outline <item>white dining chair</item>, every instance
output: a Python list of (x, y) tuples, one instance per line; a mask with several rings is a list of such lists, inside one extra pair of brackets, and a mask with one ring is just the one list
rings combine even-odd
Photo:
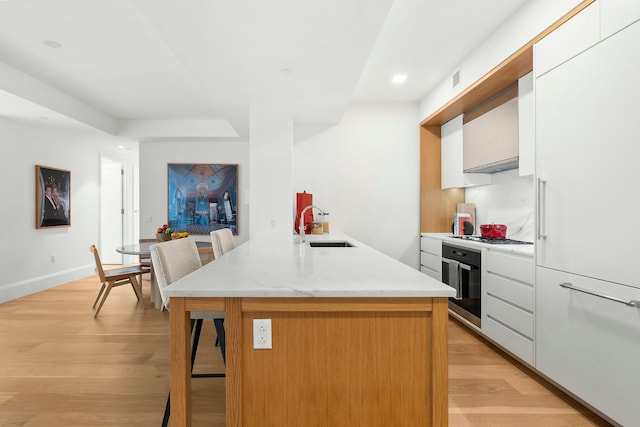
[[(202, 267), (200, 258), (196, 243), (190, 239), (184, 238), (156, 244), (151, 247), (151, 258), (155, 276), (161, 296), (163, 307), (169, 310), (170, 301), (165, 292), (166, 288), (179, 279)], [(226, 365), (226, 344), (224, 326), (224, 312), (191, 312), (192, 330), (191, 370), (194, 364), (203, 322), (208, 319), (213, 321), (222, 355), (223, 361)], [(170, 414), (170, 394), (167, 399), (162, 425), (164, 427), (168, 425)], [(225, 377), (224, 373), (204, 374), (192, 374), (192, 378), (205, 377)]]
[(216, 259), (234, 249), (235, 245), (234, 237), (232, 231), (228, 228), (222, 228), (224, 229), (215, 230), (210, 233), (211, 240), (214, 253), (214, 258)]

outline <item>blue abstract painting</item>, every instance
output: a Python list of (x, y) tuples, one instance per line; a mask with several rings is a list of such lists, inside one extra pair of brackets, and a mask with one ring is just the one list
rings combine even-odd
[(187, 231), (191, 234), (208, 234), (212, 231), (223, 228), (230, 228), (234, 235), (238, 234), (237, 190), (238, 164), (168, 164), (168, 224), (174, 231), (179, 232)]

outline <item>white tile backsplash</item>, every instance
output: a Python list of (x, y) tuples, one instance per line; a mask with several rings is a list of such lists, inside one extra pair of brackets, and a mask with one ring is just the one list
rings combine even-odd
[(465, 202), (476, 204), (476, 234), (480, 234), (479, 225), (490, 223), (507, 224), (507, 237), (519, 240), (534, 241), (535, 231), (535, 218), (534, 214), (535, 202), (535, 192), (533, 176), (519, 177), (517, 169), (493, 174), (491, 185), (466, 188)]

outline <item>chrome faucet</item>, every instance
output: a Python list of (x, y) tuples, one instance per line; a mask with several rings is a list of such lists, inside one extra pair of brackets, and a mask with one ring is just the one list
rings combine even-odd
[(304, 244), (305, 242), (305, 231), (306, 227), (304, 225), (304, 215), (307, 210), (315, 208), (319, 210), (324, 216), (323, 211), (323, 210), (318, 207), (314, 205), (310, 205), (305, 207), (302, 211), (300, 215), (300, 220), (299, 224), (298, 233), (301, 237), (301, 243)]

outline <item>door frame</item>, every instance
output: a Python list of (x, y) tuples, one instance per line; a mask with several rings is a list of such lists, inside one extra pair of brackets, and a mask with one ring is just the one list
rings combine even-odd
[[(133, 207), (137, 206), (136, 200), (138, 192), (136, 190), (137, 179), (134, 178), (135, 168), (133, 162), (129, 159), (124, 158), (111, 153), (106, 154), (100, 153), (100, 180), (102, 180), (102, 175), (103, 159), (121, 164), (122, 176), (121, 184), (122, 192), (122, 198), (121, 209), (123, 209), (123, 215), (121, 216), (122, 226), (122, 231), (121, 244), (129, 244), (137, 242), (136, 232), (138, 228), (135, 222), (138, 211)], [(102, 207), (105, 199), (103, 193), (105, 186), (100, 181), (100, 215), (99, 246), (102, 254), (103, 234), (107, 226), (106, 219), (102, 217)], [(133, 263), (137, 261), (136, 256), (124, 255), (121, 262), (125, 264)]]

